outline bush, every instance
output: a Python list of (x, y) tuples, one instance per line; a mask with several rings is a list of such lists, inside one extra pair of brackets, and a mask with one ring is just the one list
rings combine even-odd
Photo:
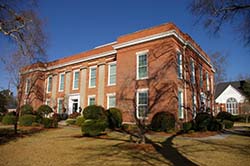
[(82, 126), (83, 122), (84, 124), (85, 118), (82, 116), (78, 116), (76, 119), (75, 124), (78, 126)]
[(27, 104), (26, 104), (22, 106), (21, 105), (20, 111), (21, 109), (21, 115), (28, 114), (33, 114), (33, 107), (31, 105)]
[(67, 125), (75, 125), (76, 121), (76, 119), (67, 119), (66, 122)]
[(2, 122), (4, 125), (11, 125), (15, 124), (16, 120), (16, 116), (7, 114), (3, 117)]
[(59, 114), (59, 120), (64, 120), (68, 119), (68, 114), (66, 113), (61, 113), (63, 114)]
[(233, 121), (225, 120), (222, 121), (222, 122), (226, 129), (229, 129), (233, 127), (234, 123)]
[(101, 134), (106, 129), (108, 125), (106, 120), (101, 119), (97, 120), (93, 119), (87, 119), (87, 121), (86, 119), (82, 125), (82, 129), (81, 127), (83, 135), (92, 136), (97, 136)]
[(212, 116), (210, 114), (203, 112), (199, 113), (198, 113), (195, 118), (195, 125), (196, 123), (195, 129), (199, 131), (207, 131), (208, 129), (208, 127), (212, 119)]
[(52, 108), (50, 106), (46, 105), (42, 105), (38, 108), (37, 113), (37, 114), (41, 116), (41, 117), (45, 117), (45, 115), (49, 115), (48, 114), (53, 112)]
[(74, 112), (67, 117), (71, 119), (76, 119), (77, 117), (81, 115), (81, 114), (77, 112)]
[(4, 115), (0, 115), (0, 122), (2, 122), (2, 118), (3, 120)]
[(211, 131), (220, 131), (222, 128), (222, 126), (220, 122), (214, 118), (212, 118), (208, 126), (208, 130)]
[(94, 120), (101, 119), (107, 119), (105, 112), (105, 109), (101, 106), (92, 105), (90, 106), (86, 106), (88, 107), (84, 108), (83, 115), (85, 119), (96, 119)]
[(109, 128), (113, 129), (116, 128), (120, 128), (122, 124), (122, 114), (120, 110), (116, 108), (109, 108), (107, 111), (107, 115), (109, 124)]
[(221, 121), (226, 120), (232, 121), (233, 120), (233, 116), (229, 113), (227, 112), (219, 112), (216, 117), (216, 119), (220, 119)]
[(155, 114), (152, 120), (151, 125), (152, 130), (157, 131), (163, 131), (168, 132), (174, 130), (175, 126), (175, 118), (173, 114), (166, 112), (160, 112), (156, 114)]
[(19, 125), (22, 126), (32, 126), (32, 123), (35, 122), (36, 116), (27, 114), (22, 116), (19, 118)]
[(58, 126), (58, 124), (57, 119), (53, 118), (43, 118), (43, 122), (44, 128), (57, 128)]
[(191, 121), (189, 122), (187, 122), (183, 123), (183, 131), (186, 132), (190, 131), (191, 130), (193, 126), (193, 122)]

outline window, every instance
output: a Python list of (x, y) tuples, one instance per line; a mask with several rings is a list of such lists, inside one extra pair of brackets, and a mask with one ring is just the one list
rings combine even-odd
[(95, 99), (95, 95), (91, 95), (89, 96), (88, 97), (88, 105), (95, 105), (96, 103)]
[(96, 87), (96, 67), (90, 67), (89, 74), (89, 87), (92, 88)]
[(63, 109), (63, 99), (61, 98), (59, 98), (58, 101), (57, 111), (59, 114), (62, 113)]
[(28, 94), (30, 90), (30, 79), (26, 79), (25, 92), (25, 94)]
[(77, 90), (79, 87), (79, 70), (77, 70), (72, 73), (74, 73), (73, 76), (73, 90)]
[(184, 117), (183, 101), (183, 91), (184, 90), (180, 89), (178, 91), (178, 115), (179, 119), (183, 119)]
[(137, 79), (146, 79), (148, 76), (148, 59), (147, 54), (144, 50), (144, 52), (137, 53)]
[(111, 93), (113, 94), (107, 94), (107, 108), (111, 108), (116, 106), (116, 98), (115, 93)]
[(65, 74), (63, 73), (62, 72), (59, 76), (59, 92), (63, 91), (64, 89), (64, 80)]
[(148, 89), (141, 89), (137, 90), (137, 117), (138, 119), (142, 119), (147, 117), (148, 109)]
[(50, 106), (50, 99), (46, 99), (45, 104), (46, 105)]
[(49, 76), (47, 79), (47, 93), (50, 93), (52, 89), (52, 76)]
[(206, 78), (207, 90), (208, 92), (210, 90), (210, 86), (209, 77), (208, 71), (206, 74)]
[(110, 63), (109, 65), (108, 74), (108, 85), (115, 85), (116, 83), (116, 63), (112, 62), (114, 63)]
[(196, 95), (193, 91), (192, 105), (193, 103), (193, 114), (194, 118), (196, 115), (196, 111), (197, 103), (196, 99)]
[(229, 98), (228, 100), (227, 98), (226, 106), (227, 112), (233, 114), (233, 115), (238, 114), (238, 104), (236, 99), (234, 98)]
[(195, 60), (191, 59), (191, 65), (190, 63), (191, 67), (191, 81), (194, 85), (195, 83), (195, 66), (194, 61)]
[(202, 89), (203, 85), (203, 72), (202, 65), (200, 65), (200, 86)]
[(177, 54), (177, 58), (178, 72), (178, 78), (182, 79), (183, 78), (182, 69), (183, 71), (182, 59), (182, 55), (179, 51)]

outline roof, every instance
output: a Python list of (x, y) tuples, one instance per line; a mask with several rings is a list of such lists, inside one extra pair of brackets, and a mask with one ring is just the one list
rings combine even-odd
[(224, 82), (220, 83), (216, 85), (215, 98), (215, 99), (219, 96), (220, 96), (221, 93), (230, 85), (240, 92), (242, 94), (244, 94), (243, 87), (243, 85), (247, 82), (244, 80), (242, 80), (240, 81)]

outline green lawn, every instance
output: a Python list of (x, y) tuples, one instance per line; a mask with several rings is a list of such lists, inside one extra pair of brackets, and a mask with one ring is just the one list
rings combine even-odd
[(124, 134), (115, 132), (109, 133), (106, 137), (105, 135), (98, 138), (81, 137), (80, 127), (64, 127), (62, 128), (48, 130), (13, 140), (0, 145), (0, 165), (3, 166), (45, 166), (49, 165), (54, 166), (61, 166), (100, 165), (171, 165), (209, 165), (213, 166), (218, 165), (249, 165), (250, 161), (250, 137), (231, 135), (224, 138), (220, 137), (217, 139), (212, 138), (208, 139), (197, 139), (187, 138), (180, 136), (169, 136), (171, 137), (155, 135), (148, 137), (152, 140), (151, 144), (145, 145), (139, 145), (129, 142), (129, 137)]

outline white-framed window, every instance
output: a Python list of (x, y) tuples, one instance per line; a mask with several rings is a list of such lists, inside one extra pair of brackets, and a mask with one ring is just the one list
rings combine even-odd
[(147, 79), (148, 77), (148, 51), (144, 51), (136, 53), (137, 55), (137, 79)]
[(116, 85), (116, 62), (111, 62), (113, 63), (109, 63), (108, 68), (108, 83), (109, 87), (111, 85)]
[(195, 118), (196, 114), (196, 110), (197, 104), (196, 94), (193, 92), (192, 102), (193, 106), (193, 115)]
[(46, 105), (50, 106), (51, 104), (51, 100), (50, 99), (46, 99), (45, 104)]
[(52, 90), (52, 80), (53, 78), (51, 74), (49, 77), (48, 75), (47, 82), (47, 93), (50, 93)]
[(211, 90), (210, 89), (210, 85), (209, 76), (208, 72), (206, 72), (206, 79), (207, 91)]
[(28, 94), (30, 90), (31, 84), (31, 82), (29, 78), (26, 79), (25, 88), (25, 94)]
[(60, 92), (64, 91), (65, 77), (65, 73), (60, 73), (59, 76), (59, 92)]
[(138, 88), (136, 97), (137, 99), (137, 107), (136, 112), (137, 110), (136, 114), (138, 119), (142, 119), (147, 117), (148, 111), (148, 89), (139, 89)]
[(201, 64), (200, 66), (200, 86), (202, 89), (203, 85), (203, 69)]
[(181, 79), (183, 78), (183, 67), (182, 58), (182, 54), (179, 52), (177, 52), (177, 59), (178, 73), (178, 78)]
[(114, 93), (108, 93), (107, 96), (107, 108), (111, 108), (116, 106), (116, 94)]
[(57, 105), (57, 113), (60, 113), (58, 114), (62, 113), (64, 105), (63, 106), (64, 101), (63, 98), (58, 98)]
[(184, 114), (183, 101), (183, 90), (182, 89), (178, 89), (178, 115), (179, 119), (183, 119), (184, 118)]
[(238, 104), (236, 99), (231, 97), (232, 98), (228, 98), (226, 102), (226, 106), (227, 112), (233, 114), (233, 115), (237, 115), (238, 113)]
[(98, 67), (95, 66), (93, 66), (89, 68), (89, 88), (93, 88), (96, 87), (96, 68)]
[(89, 95), (88, 98), (88, 106), (91, 105), (95, 105), (96, 103), (96, 96), (94, 95)]
[(78, 70), (74, 70), (73, 73), (73, 90), (77, 90), (79, 87), (79, 75), (80, 71)]
[(192, 84), (195, 84), (195, 64), (193, 59), (192, 58), (190, 63), (191, 71), (191, 80)]

